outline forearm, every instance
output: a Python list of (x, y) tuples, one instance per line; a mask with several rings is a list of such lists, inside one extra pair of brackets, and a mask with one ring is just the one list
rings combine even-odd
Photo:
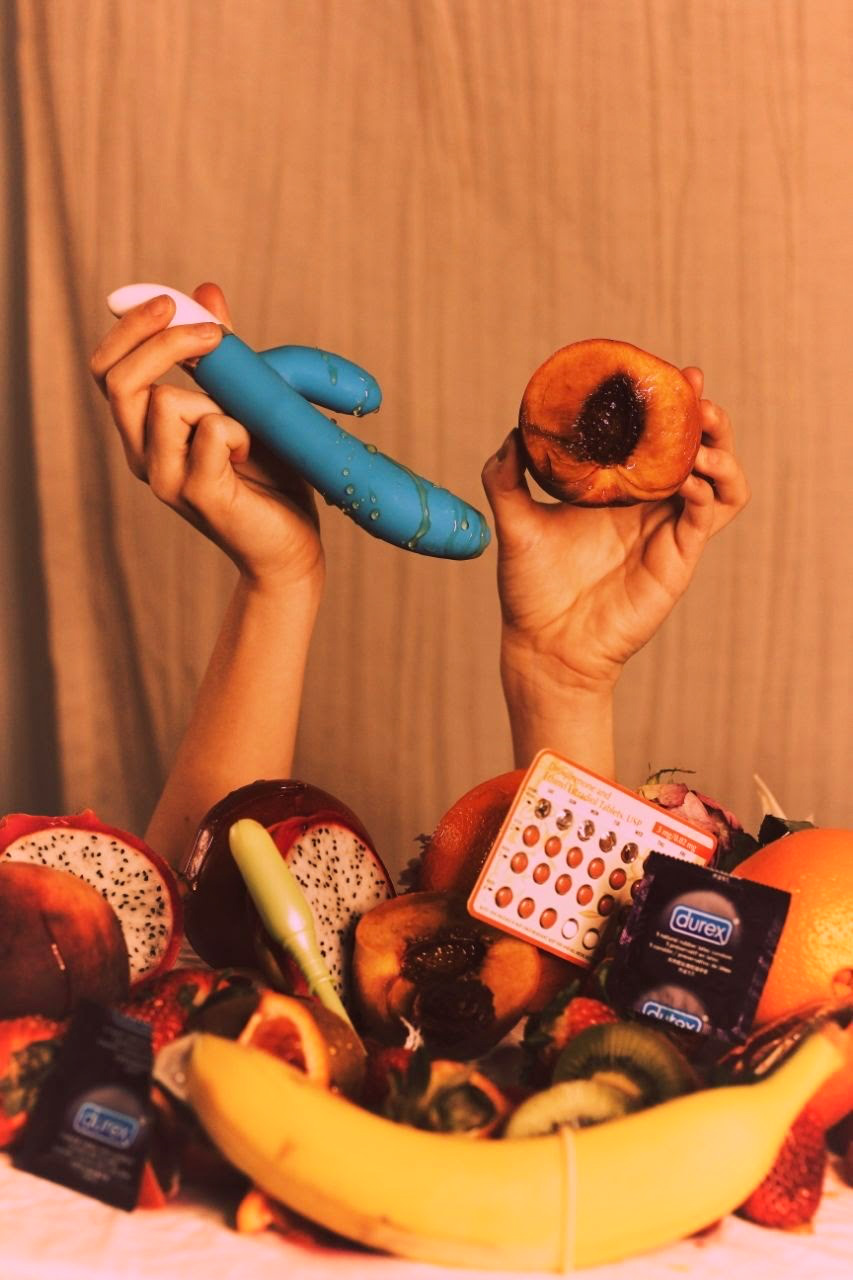
[(504, 641), (501, 655), (501, 678), (511, 726), (515, 767), (527, 767), (540, 749), (550, 749), (607, 778), (615, 778), (615, 757), (613, 711), (613, 686), (574, 680), (555, 664), (528, 651), (520, 652)]
[(241, 577), (231, 599), (194, 706), (194, 710), (145, 836), (149, 843), (175, 866), (179, 863), (206, 811), (231, 790), (260, 778), (288, 777), (291, 773), (307, 657), (323, 583), (316, 578), (288, 588), (250, 584)]

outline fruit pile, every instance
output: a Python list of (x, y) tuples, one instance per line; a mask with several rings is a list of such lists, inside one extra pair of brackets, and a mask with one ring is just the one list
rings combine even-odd
[[(441, 819), (398, 891), (354, 812), (326, 792), (290, 779), (256, 783), (224, 798), (203, 820), (179, 878), (140, 840), (105, 826), (90, 812), (53, 820), (12, 814), (0, 827), (0, 1147), (15, 1148), (79, 1000), (96, 1000), (150, 1025), (156, 1061), (152, 1094), (153, 1136), (140, 1187), (140, 1205), (164, 1204), (186, 1182), (230, 1187), (239, 1231), (276, 1227), (296, 1238), (355, 1241), (411, 1258), (496, 1269), (551, 1270), (617, 1260), (701, 1231), (733, 1211), (767, 1227), (791, 1228), (811, 1221), (819, 1203), (828, 1159), (853, 1183), (853, 834), (767, 820), (755, 840), (725, 810), (679, 781), (654, 778), (642, 790), (649, 799), (713, 830), (724, 869), (791, 893), (791, 906), (748, 1041), (713, 1057), (687, 1032), (621, 1015), (611, 984), (612, 935), (587, 971), (473, 918), (465, 904), (524, 775), (516, 770), (472, 789)], [(174, 968), (184, 930), (201, 963)], [(263, 892), (269, 851), (293, 891), (274, 874)], [(614, 1200), (628, 1207), (618, 1222), (604, 1221)]]

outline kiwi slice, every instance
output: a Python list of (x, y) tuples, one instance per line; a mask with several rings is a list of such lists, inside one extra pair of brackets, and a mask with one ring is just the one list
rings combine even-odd
[(591, 1080), (576, 1079), (555, 1084), (530, 1096), (512, 1113), (503, 1135), (508, 1138), (534, 1137), (554, 1132), (563, 1127), (575, 1129), (584, 1128), (622, 1116), (633, 1109), (631, 1099), (624, 1091), (609, 1084)]
[(554, 1082), (588, 1080), (618, 1088), (625, 1092), (634, 1108), (648, 1107), (690, 1090), (696, 1086), (695, 1073), (686, 1059), (664, 1034), (639, 1023), (622, 1022), (589, 1027), (571, 1039), (557, 1056), (553, 1076)]

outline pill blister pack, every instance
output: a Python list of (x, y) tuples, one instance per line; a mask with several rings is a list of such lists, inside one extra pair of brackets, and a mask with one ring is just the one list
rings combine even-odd
[(644, 861), (652, 851), (705, 864), (714, 852), (717, 840), (709, 833), (551, 751), (541, 751), (533, 761), (470, 896), (467, 909), (474, 917), (585, 967), (590, 964), (609, 920), (629, 904), (643, 873)]

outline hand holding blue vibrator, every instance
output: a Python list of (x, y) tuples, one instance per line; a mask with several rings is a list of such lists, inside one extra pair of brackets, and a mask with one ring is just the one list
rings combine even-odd
[[(483, 515), (454, 494), (438, 487), (349, 433), (314, 407), (312, 401), (334, 411), (360, 415), (377, 410), (382, 397), (377, 383), (366, 371), (338, 356), (309, 347), (285, 346), (258, 353), (225, 328), (222, 342), (188, 369), (197, 383), (230, 415), (303, 476), (329, 503), (337, 506), (367, 532), (401, 548), (438, 558), (465, 559), (479, 556), (489, 542), (490, 530)], [(116, 317), (154, 297), (168, 294), (177, 306), (170, 326), (220, 320), (194, 300), (175, 290), (155, 284), (136, 284), (117, 289), (106, 301)]]

